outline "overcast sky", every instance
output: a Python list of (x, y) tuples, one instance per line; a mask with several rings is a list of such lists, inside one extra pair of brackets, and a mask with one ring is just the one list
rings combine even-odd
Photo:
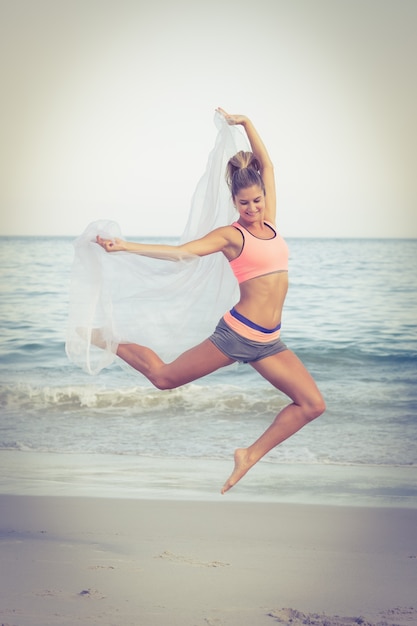
[(277, 170), (279, 227), (285, 236), (331, 237), (417, 237), (416, 114), (417, 4), (415, 0), (105, 0), (0, 0), (1, 99), (0, 134), (0, 234), (49, 235), (78, 235), (90, 221), (103, 218), (117, 220), (126, 236), (179, 235), (183, 231), (195, 185), (203, 173), (217, 133), (212, 119), (216, 106), (251, 117), (267, 144)]

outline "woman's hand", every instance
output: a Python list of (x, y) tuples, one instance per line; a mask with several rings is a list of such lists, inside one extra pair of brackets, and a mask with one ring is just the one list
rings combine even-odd
[(96, 240), (97, 243), (107, 251), (105, 252), (109, 252), (126, 251), (126, 242), (122, 240), (117, 238), (111, 239), (104, 239), (97, 235)]
[(224, 110), (219, 107), (215, 110), (223, 116), (229, 125), (237, 125), (241, 124), (243, 125), (249, 120), (246, 116), (238, 114), (229, 114)]

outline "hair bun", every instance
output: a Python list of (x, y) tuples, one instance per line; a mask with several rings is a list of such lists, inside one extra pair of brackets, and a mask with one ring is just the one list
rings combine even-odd
[(259, 163), (253, 153), (248, 151), (240, 151), (232, 157), (229, 162), (234, 168), (238, 169), (242, 169), (251, 168), (256, 169), (259, 173)]
[(258, 184), (262, 189), (265, 192), (264, 186), (260, 172), (260, 165), (258, 160), (251, 151), (239, 151), (228, 162), (226, 170), (226, 180), (233, 197), (242, 189)]

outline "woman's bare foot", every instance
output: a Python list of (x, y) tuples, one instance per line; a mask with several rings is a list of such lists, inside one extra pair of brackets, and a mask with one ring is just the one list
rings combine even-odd
[(225, 483), (221, 491), (222, 495), (226, 492), (236, 484), (247, 472), (251, 468), (253, 464), (249, 459), (249, 454), (247, 448), (239, 448), (235, 450), (234, 456), (234, 460), (235, 464), (233, 472)]

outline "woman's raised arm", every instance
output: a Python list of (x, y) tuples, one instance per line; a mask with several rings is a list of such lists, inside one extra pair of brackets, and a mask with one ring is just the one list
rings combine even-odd
[(266, 209), (265, 216), (268, 221), (275, 222), (276, 210), (276, 195), (274, 166), (264, 143), (254, 125), (248, 117), (238, 114), (229, 114), (221, 108), (215, 109), (223, 116), (229, 125), (242, 125), (245, 130), (247, 136), (253, 153), (260, 165), (260, 173), (265, 186), (266, 198)]

